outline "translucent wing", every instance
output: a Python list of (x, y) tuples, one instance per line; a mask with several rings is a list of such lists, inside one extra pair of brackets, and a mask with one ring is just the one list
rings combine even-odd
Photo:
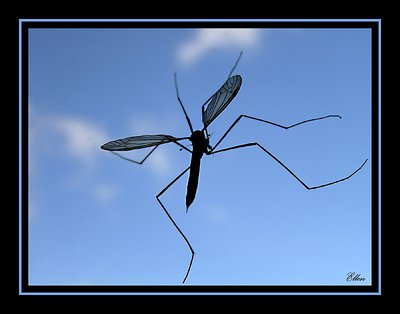
[[(240, 88), (242, 83), (242, 79), (240, 75), (236, 75), (229, 78), (216, 93), (212, 96), (210, 98), (203, 106), (202, 111), (203, 115), (202, 116), (203, 123), (205, 128), (226, 108), (236, 95)], [(204, 109), (205, 106), (207, 106), (205, 110)]]
[(167, 143), (171, 142), (175, 142), (179, 140), (185, 139), (187, 138), (176, 138), (172, 136), (168, 135), (161, 134), (159, 135), (149, 135), (133, 136), (129, 137), (108, 142), (101, 146), (102, 149), (110, 151), (126, 151), (144, 148), (156, 146)]

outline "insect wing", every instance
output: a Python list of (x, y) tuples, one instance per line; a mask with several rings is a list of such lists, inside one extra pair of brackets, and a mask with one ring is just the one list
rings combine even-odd
[(101, 146), (102, 149), (110, 151), (126, 151), (156, 146), (163, 144), (180, 140), (181, 138), (176, 138), (172, 136), (160, 134), (161, 135), (150, 135), (134, 136), (116, 140), (108, 142)]
[(242, 79), (240, 75), (236, 75), (229, 78), (222, 86), (203, 106), (203, 109), (207, 104), (207, 108), (203, 112), (202, 120), (205, 128), (225, 109), (234, 98), (238, 92), (240, 88), (242, 83)]

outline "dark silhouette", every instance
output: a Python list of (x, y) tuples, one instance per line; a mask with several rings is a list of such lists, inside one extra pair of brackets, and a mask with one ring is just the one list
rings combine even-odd
[[(209, 155), (247, 147), (257, 147), (274, 159), (308, 190), (316, 189), (335, 184), (348, 179), (356, 173), (364, 166), (368, 159), (367, 159), (352, 173), (346, 177), (320, 185), (314, 186), (310, 186), (306, 184), (291, 170), (282, 162), (264, 147), (256, 142), (247, 143), (217, 150), (215, 150), (218, 146), (238, 122), (243, 118), (249, 119), (265, 123), (285, 129), (289, 129), (310, 122), (330, 118), (342, 118), (338, 115), (330, 115), (306, 120), (287, 126), (255, 117), (242, 114), (237, 118), (212, 148), (210, 144), (210, 135), (207, 128), (230, 103), (238, 93), (242, 83), (242, 79), (240, 75), (231, 76), (239, 61), (242, 55), (241, 52), (226, 81), (217, 92), (210, 97), (202, 106), (202, 113), (203, 129), (194, 131), (189, 117), (181, 100), (179, 95), (176, 74), (174, 74), (174, 79), (177, 97), (182, 110), (184, 114), (191, 133), (191, 137), (186, 137), (176, 138), (170, 135), (161, 134), (157, 135), (146, 135), (129, 137), (109, 142), (101, 146), (101, 148), (110, 151), (121, 158), (141, 165), (154, 151), (160, 144), (173, 143), (191, 153), (191, 160), (190, 165), (164, 188), (161, 192), (155, 196), (157, 200), (168, 217), (187, 244), (191, 252), (191, 259), (182, 283), (186, 281), (191, 268), (195, 253), (190, 243), (184, 234), (175, 222), (159, 198), (178, 180), (190, 169), (186, 197), (186, 212), (195, 199), (197, 190), (200, 171), (200, 165), (203, 154)], [(136, 161), (122, 156), (114, 151), (125, 151), (139, 149), (148, 147), (155, 147), (140, 161)], [(180, 143), (181, 140), (188, 140), (192, 142), (193, 150), (189, 149)]]
[(209, 139), (205, 137), (202, 131), (196, 130), (198, 131), (194, 131), (189, 139), (192, 142), (193, 148), (190, 166), (190, 170), (186, 198), (186, 204), (187, 210), (194, 200), (196, 193), (198, 185), (198, 181), (200, 170), (200, 161), (204, 153), (208, 154), (211, 147), (209, 144)]

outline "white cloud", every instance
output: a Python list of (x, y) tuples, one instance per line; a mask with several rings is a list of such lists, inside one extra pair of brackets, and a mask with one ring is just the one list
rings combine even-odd
[(188, 64), (193, 62), (200, 58), (207, 52), (212, 49), (223, 47), (236, 47), (240, 49), (253, 46), (257, 44), (259, 40), (259, 31), (256, 29), (199, 29), (191, 40), (181, 46), (178, 51), (178, 58), (184, 63)]
[(93, 164), (94, 159), (99, 150), (101, 145), (105, 143), (108, 137), (103, 129), (94, 123), (77, 118), (69, 117), (57, 117), (59, 118), (54, 118), (52, 122), (53, 128), (61, 132), (65, 140), (66, 149), (69, 154), (87, 165)]
[[(101, 125), (84, 118), (70, 115), (50, 114), (46, 114), (40, 113), (35, 110), (31, 110), (30, 114), (29, 133), (29, 155), (30, 175), (33, 175), (39, 171), (44, 169), (44, 165), (40, 163), (41, 158), (44, 154), (57, 158), (62, 154), (74, 161), (79, 163), (80, 169), (69, 176), (68, 184), (75, 185), (86, 180), (88, 175), (94, 176), (96, 167), (102, 156), (113, 155), (100, 149), (100, 146), (108, 141), (116, 139), (115, 136), (109, 135)], [(173, 159), (165, 148), (158, 148), (146, 161), (146, 165), (155, 176), (162, 178), (170, 175)], [(134, 119), (132, 134), (126, 134), (126, 136), (141, 134), (164, 133), (159, 130), (165, 129), (153, 120), (143, 117), (143, 119)], [(91, 195), (98, 201), (104, 203), (114, 198), (116, 190), (110, 186), (96, 183), (92, 188)], [(145, 156), (148, 152), (131, 151), (133, 152), (119, 152), (124, 156), (135, 160), (139, 160)], [(115, 160), (116, 167), (121, 162), (125, 162), (117, 158)]]
[(205, 210), (203, 215), (208, 221), (217, 225), (223, 225), (226, 227), (230, 226), (232, 224), (232, 220), (229, 211), (226, 207), (219, 204), (209, 204), (205, 206), (204, 205)]
[(164, 177), (170, 174), (172, 160), (169, 158), (169, 154), (164, 150), (162, 148), (158, 148), (154, 153), (149, 160), (149, 163), (151, 168), (153, 172), (159, 176)]
[(95, 199), (101, 203), (105, 204), (115, 199), (117, 193), (117, 189), (113, 186), (109, 184), (99, 183), (100, 184), (95, 184), (92, 189), (92, 193)]
[[(41, 179), (41, 172), (47, 172), (47, 167), (43, 160), (56, 159), (60, 158), (60, 154), (75, 162), (75, 169), (71, 171), (65, 172), (62, 181), (55, 184), (62, 184), (71, 191), (76, 192), (78, 189), (83, 191), (98, 203), (105, 205), (114, 200), (118, 194), (118, 189), (111, 184), (98, 181), (96, 172), (99, 168), (95, 167), (100, 160), (101, 154), (107, 152), (101, 151), (100, 146), (110, 139), (104, 129), (97, 124), (84, 118), (68, 115), (53, 114), (47, 113), (46, 114), (38, 112), (36, 107), (31, 106), (29, 118), (29, 166), (34, 166), (29, 168), (30, 186), (31, 191), (29, 199), (29, 218), (30, 222), (35, 222), (39, 217), (41, 208), (44, 204), (40, 193), (44, 193)], [(68, 165), (67, 169), (72, 169)]]
[(29, 127), (29, 138), (30, 164), (35, 165), (37, 161), (36, 158), (38, 154), (48, 153), (51, 154), (60, 152), (76, 159), (85, 166), (92, 166), (100, 151), (100, 147), (109, 138), (104, 129), (95, 123), (79, 117), (58, 115), (59, 114), (44, 114), (38, 112), (30, 106)]
[[(130, 120), (129, 127), (132, 133), (129, 135), (156, 134), (167, 134), (179, 137), (178, 126), (181, 121), (179, 117), (171, 115), (160, 118), (144, 114), (134, 115)], [(167, 148), (173, 146), (173, 149), (179, 150), (179, 147), (171, 143), (171, 144), (162, 145), (153, 152), (145, 162), (146, 164), (157, 177), (164, 178), (170, 175), (173, 168), (174, 159), (171, 155), (172, 153)], [(120, 152), (121, 155), (136, 160), (141, 160), (150, 150), (149, 148), (146, 153), (135, 152), (124, 154), (124, 152)], [(136, 154), (142, 156), (137, 158), (133, 156)]]

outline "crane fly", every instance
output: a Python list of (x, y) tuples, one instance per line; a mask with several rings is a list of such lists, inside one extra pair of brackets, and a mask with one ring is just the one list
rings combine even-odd
[[(197, 192), (200, 169), (201, 158), (205, 155), (211, 155), (228, 151), (249, 147), (256, 147), (268, 155), (287, 171), (302, 185), (308, 190), (312, 190), (335, 184), (348, 179), (356, 173), (364, 166), (368, 159), (365, 160), (354, 172), (347, 176), (340, 179), (316, 186), (309, 186), (273, 154), (257, 142), (246, 143), (216, 150), (229, 133), (243, 118), (268, 124), (284, 129), (289, 129), (306, 123), (329, 118), (337, 118), (341, 119), (341, 115), (329, 115), (306, 120), (287, 126), (255, 117), (243, 114), (239, 115), (216, 143), (213, 147), (210, 144), (210, 135), (207, 128), (227, 107), (231, 103), (238, 93), (242, 84), (242, 79), (240, 75), (232, 75), (242, 55), (242, 51), (224, 83), (202, 106), (202, 116), (203, 128), (200, 130), (194, 130), (190, 119), (181, 100), (178, 89), (176, 74), (174, 72), (174, 80), (177, 98), (191, 133), (190, 137), (176, 137), (164, 134), (132, 136), (108, 142), (101, 146), (102, 149), (110, 151), (121, 158), (137, 164), (141, 164), (161, 145), (169, 143), (173, 143), (180, 146), (180, 150), (185, 150), (191, 153), (191, 164), (157, 194), (156, 198), (164, 212), (185, 241), (191, 253), (191, 258), (182, 283), (185, 283), (191, 269), (195, 254), (194, 249), (185, 235), (176, 223), (160, 199), (163, 194), (178, 180), (189, 170), (189, 176), (186, 194), (186, 212), (194, 200)], [(115, 152), (118, 151), (127, 151), (140, 149), (153, 147), (147, 155), (140, 161), (136, 161), (125, 157)], [(183, 140), (189, 140), (192, 145), (192, 150), (180, 143)]]

